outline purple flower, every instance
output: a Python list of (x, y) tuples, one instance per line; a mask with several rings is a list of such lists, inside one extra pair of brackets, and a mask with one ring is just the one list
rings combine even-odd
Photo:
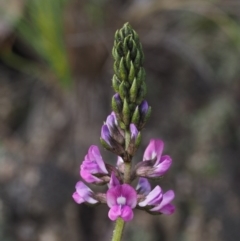
[(101, 132), (101, 140), (104, 141), (103, 145), (105, 146), (104, 147), (118, 155), (122, 155), (124, 152), (124, 144), (125, 140), (124, 135), (124, 131), (119, 127), (116, 115), (113, 111), (107, 118), (105, 123), (102, 127)]
[(96, 200), (92, 197), (93, 193), (91, 189), (86, 186), (83, 182), (80, 181), (76, 183), (75, 189), (76, 187), (76, 192), (74, 192), (72, 196), (75, 202), (79, 204), (86, 202), (91, 204), (95, 204), (99, 201)]
[(136, 207), (137, 203), (137, 195), (135, 190), (131, 186), (127, 184), (122, 184), (124, 185), (118, 185), (109, 189), (106, 195), (107, 199), (107, 203), (110, 208), (108, 215), (111, 220), (113, 221), (120, 217), (125, 221), (130, 221), (133, 217), (133, 213), (132, 209)]
[(163, 195), (161, 203), (157, 205), (151, 209), (150, 210), (150, 211), (155, 212), (159, 212), (163, 214), (169, 215), (173, 213), (175, 211), (175, 207), (170, 203), (174, 198), (175, 196), (174, 191), (170, 190), (163, 194)]
[(138, 164), (138, 167), (136, 171), (137, 175), (140, 176), (144, 177), (153, 178), (159, 177), (165, 174), (166, 172), (170, 167), (172, 163), (172, 159), (168, 155), (162, 156), (161, 157), (164, 145), (163, 141), (158, 139), (152, 139), (146, 149), (144, 153), (143, 160), (143, 162)]
[(101, 137), (111, 148), (111, 137), (109, 129), (107, 125), (105, 123), (102, 127), (101, 132)]
[(105, 182), (96, 175), (107, 175), (108, 173), (106, 167), (99, 150), (97, 146), (93, 145), (89, 147), (88, 154), (87, 154), (80, 168), (80, 174), (81, 176), (86, 182), (91, 183), (102, 183)]
[[(162, 190), (160, 186), (156, 186), (152, 191), (147, 194), (144, 200), (138, 203), (138, 204), (140, 207), (144, 207), (150, 212), (159, 213), (168, 215), (172, 214), (175, 210), (175, 208), (170, 202), (174, 199), (175, 195), (173, 191), (171, 190), (170, 190), (163, 194)], [(146, 186), (146, 183), (143, 184)]]
[(151, 190), (151, 186), (149, 182), (146, 178), (141, 178), (140, 176), (136, 189), (139, 194), (142, 194), (146, 196)]

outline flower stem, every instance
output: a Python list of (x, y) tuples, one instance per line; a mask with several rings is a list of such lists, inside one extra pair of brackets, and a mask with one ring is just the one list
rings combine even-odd
[(124, 165), (124, 183), (130, 184), (128, 183), (130, 183), (131, 173), (131, 162), (125, 162)]
[(118, 218), (115, 225), (115, 230), (114, 228), (113, 234), (112, 241), (121, 241), (122, 236), (125, 223), (122, 218)]
[[(128, 184), (130, 183), (131, 173), (131, 158), (128, 154), (127, 160), (125, 160), (124, 167), (124, 183), (128, 183)], [(127, 130), (125, 132), (125, 150), (127, 150), (129, 145), (130, 139), (130, 132), (131, 131)]]

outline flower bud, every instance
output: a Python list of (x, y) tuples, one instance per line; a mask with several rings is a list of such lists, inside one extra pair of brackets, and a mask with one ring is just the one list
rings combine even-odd
[(118, 123), (116, 116), (114, 112), (113, 112), (107, 117), (106, 124), (110, 132), (111, 137), (115, 140), (118, 142), (116, 143), (123, 144), (125, 140), (124, 137), (124, 133), (119, 126)]
[(122, 110), (123, 104), (120, 97), (118, 93), (116, 93), (112, 98), (112, 109), (115, 113), (119, 115), (120, 114)]
[(139, 106), (140, 119), (139, 124), (139, 129), (142, 129), (146, 123), (150, 116), (151, 112), (151, 106), (150, 108), (146, 100), (144, 100), (144, 102), (143, 100)]

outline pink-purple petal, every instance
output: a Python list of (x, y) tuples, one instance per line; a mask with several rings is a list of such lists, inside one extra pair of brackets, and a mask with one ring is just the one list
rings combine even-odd
[(127, 184), (123, 184), (122, 186), (121, 184), (122, 191), (121, 189), (122, 196), (126, 198), (126, 205), (130, 206), (131, 208), (135, 208), (137, 204), (137, 194), (134, 188)]
[(95, 174), (108, 174), (106, 167), (101, 155), (98, 147), (94, 145), (93, 145), (91, 146), (90, 146), (87, 154), (85, 157), (83, 162), (80, 167), (80, 174), (83, 179), (87, 182), (90, 183), (102, 183), (103, 181), (95, 176)]
[(89, 150), (89, 152), (93, 154), (94, 160), (95, 162), (96, 160), (96, 162), (102, 173), (103, 173), (107, 174), (108, 172), (105, 166), (105, 164), (103, 160), (98, 147), (93, 145), (92, 145)]
[(101, 183), (102, 181), (102, 180), (93, 175), (87, 171), (82, 169), (80, 171), (81, 178), (82, 177), (86, 182), (91, 183)]
[(93, 194), (92, 190), (83, 183), (84, 182), (79, 181), (79, 183), (78, 181), (75, 187), (76, 189), (76, 193), (80, 196), (78, 197), (75, 193), (73, 199), (75, 200), (75, 197), (79, 203), (80, 202), (83, 201), (79, 198), (81, 197), (85, 202), (91, 203), (89, 204), (94, 204), (98, 202), (98, 201), (93, 198), (92, 199), (92, 194)]
[(108, 190), (106, 195), (107, 199), (107, 204), (110, 208), (114, 206), (115, 205), (117, 205), (117, 199), (120, 195), (121, 197), (121, 185), (111, 188)]
[(72, 196), (75, 202), (79, 204), (83, 203), (84, 202), (86, 201), (76, 192), (74, 192)]
[(121, 214), (121, 218), (126, 222), (130, 221), (132, 220), (134, 215), (133, 212), (133, 210), (128, 206), (126, 205), (122, 207)]
[(174, 198), (175, 196), (174, 191), (170, 190), (168, 191), (167, 192), (163, 194), (163, 198), (161, 203), (155, 207), (150, 210), (153, 211), (158, 211), (160, 212), (162, 208), (169, 204), (170, 204), (170, 203)]
[(175, 206), (174, 206), (171, 204), (167, 204), (167, 205), (160, 209), (159, 212), (163, 213), (161, 214), (169, 215), (173, 214), (175, 210)]
[(168, 170), (170, 167), (172, 163), (172, 158), (171, 160), (170, 156), (166, 156), (168, 155), (161, 157), (160, 161), (159, 162), (159, 163), (154, 165), (155, 169), (153, 176), (155, 174), (156, 176), (160, 176), (165, 174)]
[(144, 153), (143, 160), (143, 161), (152, 160), (157, 157), (157, 161), (159, 161), (161, 157), (164, 146), (164, 144), (162, 140), (158, 139), (151, 139), (149, 144), (146, 149)]
[(156, 186), (146, 197), (145, 200), (139, 203), (139, 206), (143, 207), (149, 205), (156, 205), (160, 204), (163, 198), (162, 190), (161, 190), (160, 186)]
[(105, 123), (102, 127), (101, 132), (101, 138), (110, 146), (111, 146), (110, 139), (111, 141), (111, 137), (109, 129), (107, 125)]
[(115, 205), (116, 206), (112, 206), (109, 211), (108, 214), (108, 218), (109, 216), (110, 220), (115, 221), (121, 214), (121, 206)]
[(120, 183), (119, 179), (115, 176), (114, 172), (112, 172), (110, 181), (109, 182), (108, 187), (109, 189), (114, 187), (118, 185), (120, 185)]

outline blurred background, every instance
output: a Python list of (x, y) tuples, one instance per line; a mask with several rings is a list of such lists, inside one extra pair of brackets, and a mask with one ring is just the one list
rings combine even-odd
[[(143, 132), (143, 140), (134, 162), (141, 161), (144, 150), (151, 138), (162, 138), (165, 142), (164, 154), (169, 154), (173, 159), (171, 170), (158, 182), (152, 182), (153, 186), (160, 184), (164, 191), (174, 189), (176, 193), (175, 201), (176, 213), (171, 216), (153, 216), (136, 209), (134, 220), (127, 225), (123, 240), (140, 241), (236, 241), (240, 240), (240, 111), (240, 1), (224, 0), (206, 1), (202, 0), (55, 0), (0, 0), (0, 241), (99, 241), (110, 240), (114, 224), (107, 217), (108, 208), (104, 206), (92, 208), (74, 203), (71, 196), (75, 189), (75, 184), (79, 179), (79, 166), (91, 144), (99, 145), (100, 128), (110, 111), (110, 101), (113, 94), (111, 83), (113, 61), (111, 54), (114, 32), (128, 21), (139, 34), (145, 54), (146, 81), (148, 88), (147, 100), (153, 109), (152, 115)], [(101, 148), (103, 159), (109, 163), (116, 163), (116, 158)]]

